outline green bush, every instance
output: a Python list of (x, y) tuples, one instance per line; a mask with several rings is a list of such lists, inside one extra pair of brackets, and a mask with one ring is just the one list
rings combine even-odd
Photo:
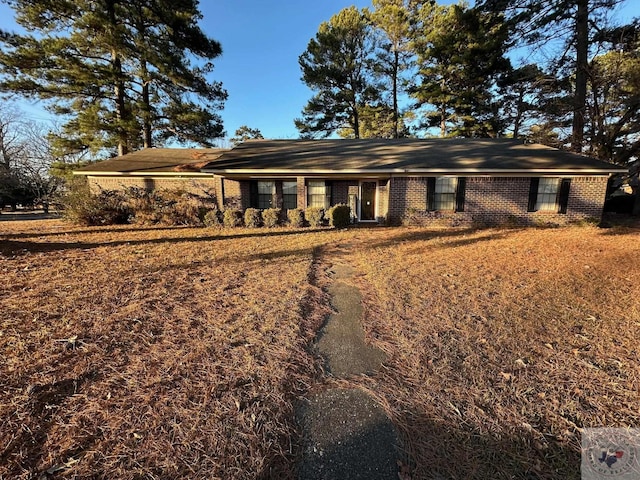
[(244, 215), (244, 223), (246, 227), (251, 228), (259, 228), (262, 224), (262, 219), (261, 210), (254, 208), (246, 208)]
[(275, 227), (280, 224), (281, 220), (281, 210), (273, 208), (269, 208), (262, 211), (262, 220), (265, 227), (271, 228)]
[(115, 190), (101, 190), (99, 194), (92, 194), (87, 184), (75, 184), (62, 199), (63, 213), (64, 218), (73, 223), (86, 226), (125, 224), (129, 222), (132, 212), (127, 202), (127, 199), (123, 192)]
[(304, 226), (305, 222), (304, 210), (297, 208), (287, 210), (287, 218), (289, 225), (295, 228), (300, 228)]
[(349, 226), (351, 221), (351, 211), (349, 206), (344, 204), (337, 204), (329, 209), (327, 212), (327, 216), (329, 220), (329, 225), (335, 228), (345, 228)]
[(203, 218), (203, 223), (205, 227), (221, 227), (223, 224), (222, 211), (221, 213), (217, 208), (211, 209), (206, 212)]
[(306, 219), (311, 227), (315, 227), (322, 226), (324, 222), (324, 218), (325, 210), (319, 207), (310, 207), (306, 209), (305, 214)]
[(223, 223), (225, 227), (232, 227), (230, 228), (242, 226), (243, 222), (243, 215), (241, 210), (234, 208), (228, 208), (224, 210), (223, 219)]

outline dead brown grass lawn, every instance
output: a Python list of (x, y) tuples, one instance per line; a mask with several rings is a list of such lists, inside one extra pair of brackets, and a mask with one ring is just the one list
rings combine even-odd
[(322, 295), (309, 279), (317, 253), (326, 244), (352, 244), (345, 256), (361, 271), (368, 336), (391, 356), (380, 375), (352, 380), (373, 392), (384, 403), (405, 437), (417, 478), (429, 478), (436, 472), (448, 478), (579, 478), (579, 428), (589, 426), (637, 426), (640, 422), (640, 357), (637, 334), (640, 323), (640, 236), (636, 230), (573, 228), (550, 230), (483, 230), (363, 229), (315, 232), (187, 229), (183, 228), (151, 229), (130, 227), (76, 228), (54, 221), (0, 223), (0, 440), (0, 478), (208, 478), (292, 478), (297, 436), (292, 404), (319, 379), (320, 363), (308, 349), (322, 320)]
[(366, 328), (391, 357), (383, 374), (359, 382), (382, 398), (404, 435), (415, 463), (415, 478), (520, 478), (580, 478), (580, 428), (601, 426), (640, 427), (640, 230), (608, 230), (586, 227), (551, 230), (521, 230), (443, 231), (441, 236), (425, 230), (406, 231), (404, 242), (368, 251), (361, 249), (352, 258), (366, 275), (362, 282), (368, 313)]
[(318, 365), (307, 349), (322, 318), (305, 315), (304, 305), (313, 301), (315, 293), (308, 280), (314, 248), (326, 240), (325, 232), (300, 234), (279, 230), (271, 236), (248, 230), (229, 232), (201, 229), (74, 228), (55, 222), (2, 222), (0, 238), (0, 350), (3, 360), (0, 375), (0, 478), (35, 478), (43, 472), (77, 478), (286, 478), (291, 475), (293, 401), (316, 375)]

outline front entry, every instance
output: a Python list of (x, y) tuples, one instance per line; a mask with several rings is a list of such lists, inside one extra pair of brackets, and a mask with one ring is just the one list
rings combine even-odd
[(360, 189), (361, 189), (360, 216), (360, 221), (372, 221), (376, 220), (375, 215), (376, 210), (375, 206), (377, 182), (375, 181), (367, 181), (365, 182), (361, 182)]

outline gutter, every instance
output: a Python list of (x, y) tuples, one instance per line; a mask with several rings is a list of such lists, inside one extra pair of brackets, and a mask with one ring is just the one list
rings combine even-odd
[(156, 177), (160, 176), (181, 177), (187, 177), (191, 176), (198, 177), (211, 177), (212, 173), (198, 172), (182, 172), (178, 171), (174, 172), (112, 172), (80, 171), (73, 171), (71, 174), (81, 176), (116, 176), (121, 177), (144, 176), (151, 176)]
[(274, 175), (299, 176), (316, 175), (379, 175), (402, 176), (411, 176), (429, 174), (473, 174), (497, 176), (511, 176), (516, 175), (531, 176), (531, 174), (550, 175), (568, 174), (591, 175), (607, 175), (615, 173), (625, 173), (629, 170), (621, 167), (613, 167), (609, 169), (588, 168), (584, 169), (554, 169), (550, 168), (530, 169), (507, 169), (495, 170), (491, 169), (469, 168), (446, 169), (442, 168), (420, 169), (374, 169), (330, 170), (307, 170), (255, 169), (238, 169), (202, 170), (208, 173), (222, 176), (231, 175), (257, 175), (261, 176)]

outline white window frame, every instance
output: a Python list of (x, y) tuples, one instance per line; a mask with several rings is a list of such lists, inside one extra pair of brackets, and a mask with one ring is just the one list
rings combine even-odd
[(536, 200), (535, 209), (536, 211), (549, 212), (556, 212), (558, 208), (558, 195), (561, 183), (561, 179), (557, 177), (540, 177), (539, 180)]
[(276, 192), (275, 181), (257, 181), (257, 207), (260, 209), (264, 209), (273, 208)]
[[(297, 208), (297, 181), (282, 181), (282, 197), (283, 205), (282, 205), (284, 209), (290, 209)], [(294, 207), (288, 207), (286, 199), (293, 197), (294, 201)], [(287, 191), (287, 187), (293, 190), (293, 193)]]
[(307, 207), (315, 207), (328, 209), (330, 205), (331, 188), (326, 185), (326, 180), (307, 180)]
[(433, 201), (433, 206), (435, 211), (456, 211), (456, 199), (458, 184), (458, 177), (443, 176), (445, 177), (436, 177), (435, 182), (435, 187)]

